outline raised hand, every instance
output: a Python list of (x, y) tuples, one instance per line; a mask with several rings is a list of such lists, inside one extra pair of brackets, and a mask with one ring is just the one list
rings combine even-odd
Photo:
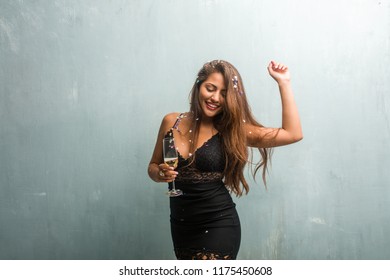
[(271, 61), (267, 67), (268, 71), (272, 78), (274, 78), (277, 83), (289, 82), (290, 80), (290, 73), (287, 66), (281, 63), (278, 63), (274, 61)]

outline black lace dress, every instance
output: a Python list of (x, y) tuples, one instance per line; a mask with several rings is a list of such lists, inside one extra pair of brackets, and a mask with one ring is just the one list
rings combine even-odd
[[(223, 182), (223, 172), (225, 164), (225, 159), (221, 143), (221, 138), (220, 134), (216, 134), (195, 151), (195, 161), (191, 156), (187, 159), (183, 158), (179, 153), (178, 175), (175, 181), (176, 188), (180, 189), (185, 193), (181, 196), (170, 198), (171, 222), (171, 230), (174, 248), (177, 259), (235, 259), (239, 249), (241, 237), (240, 221), (230, 194)], [(179, 122), (177, 122), (173, 128), (177, 128)]]

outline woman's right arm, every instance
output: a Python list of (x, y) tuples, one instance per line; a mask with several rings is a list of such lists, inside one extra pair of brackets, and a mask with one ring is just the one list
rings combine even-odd
[[(169, 182), (173, 181), (177, 174), (177, 172), (171, 167), (164, 163), (163, 156), (163, 152), (162, 147), (163, 139), (167, 131), (169, 130), (176, 119), (178, 113), (170, 113), (164, 117), (160, 126), (155, 146), (152, 157), (148, 166), (148, 174), (151, 179), (156, 182)], [(161, 176), (162, 173), (165, 176)]]

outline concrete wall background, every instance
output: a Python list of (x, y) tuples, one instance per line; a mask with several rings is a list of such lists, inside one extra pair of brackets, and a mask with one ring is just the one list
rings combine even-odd
[(0, 259), (174, 259), (170, 237), (168, 199), (163, 194), (167, 186), (151, 182), (146, 173), (161, 118), (168, 112), (188, 110), (188, 94), (198, 69), (208, 60), (224, 59), (233, 63), (242, 73), (253, 111), (259, 121), (268, 126), (279, 126), (281, 122), (280, 103), (276, 83), (267, 75), (266, 67), (270, 59), (286, 62), (292, 71), (294, 89), (301, 116), (305, 138), (297, 144), (275, 149), (266, 192), (260, 179), (252, 183), (249, 195), (236, 200), (242, 224), (242, 242), (239, 259), (390, 259), (390, 253), (390, 174), (390, 5), (389, 1), (362, 0), (358, 1), (216, 0), (122, 1), (24, 1), (0, 1)]

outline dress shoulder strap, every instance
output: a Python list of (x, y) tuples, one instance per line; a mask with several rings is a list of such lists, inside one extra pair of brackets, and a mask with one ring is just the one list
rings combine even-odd
[(171, 130), (175, 129), (178, 130), (179, 125), (184, 116), (184, 113), (180, 113), (180, 114), (177, 118), (172, 128), (171, 129)]

